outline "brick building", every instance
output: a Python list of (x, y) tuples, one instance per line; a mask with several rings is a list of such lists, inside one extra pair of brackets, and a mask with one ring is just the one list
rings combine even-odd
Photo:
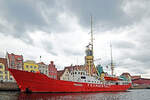
[[(22, 55), (18, 55), (11, 53), (10, 55), (7, 51), (6, 56), (8, 67), (9, 68), (21, 70), (23, 69), (23, 56)], [(10, 81), (15, 82), (15, 81), (12, 75), (10, 73)]]
[(52, 78), (57, 79), (57, 68), (55, 66), (53, 61), (52, 60), (48, 66), (48, 77)]
[(11, 54), (7, 53), (6, 56), (9, 69), (10, 68), (21, 70), (23, 69), (23, 56), (21, 55), (16, 55), (12, 53)]

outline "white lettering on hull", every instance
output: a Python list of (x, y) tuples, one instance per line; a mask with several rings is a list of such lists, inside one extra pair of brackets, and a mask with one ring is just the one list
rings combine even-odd
[(74, 83), (74, 86), (84, 86), (82, 84), (78, 84)]

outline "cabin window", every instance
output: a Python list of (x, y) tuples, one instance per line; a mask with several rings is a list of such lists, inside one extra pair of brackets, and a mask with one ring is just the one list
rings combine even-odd
[(77, 73), (80, 74), (80, 72)]
[(77, 74), (77, 72), (74, 73)]
[(86, 77), (85, 76), (81, 76), (81, 79), (86, 79)]
[(33, 70), (31, 70), (31, 72), (36, 72)]

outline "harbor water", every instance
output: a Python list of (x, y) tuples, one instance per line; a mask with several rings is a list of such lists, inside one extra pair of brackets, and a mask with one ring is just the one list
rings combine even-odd
[(138, 90), (134, 89), (136, 90), (129, 90), (126, 92), (107, 92), (91, 93), (23, 93), (11, 91), (0, 91), (0, 100), (150, 100), (150, 89), (136, 89)]

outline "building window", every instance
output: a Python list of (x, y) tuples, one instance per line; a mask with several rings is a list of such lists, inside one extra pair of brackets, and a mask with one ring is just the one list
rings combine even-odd
[(19, 58), (16, 59), (18, 60), (22, 60), (20, 56)]
[(32, 68), (32, 66), (29, 67)]
[(0, 68), (3, 68), (2, 64), (1, 66), (0, 64)]
[(12, 66), (16, 65), (15, 64), (12, 60), (11, 65)]
[(31, 72), (36, 72), (33, 70), (31, 70)]
[(2, 70), (1, 72), (0, 70), (0, 74), (3, 74)]
[(6, 81), (8, 78), (6, 75), (5, 77)]
[(3, 79), (3, 76), (0, 76), (0, 79)]
[(56, 76), (54, 74), (54, 79), (56, 79)]
[(26, 68), (28, 68), (28, 65), (26, 65)]

